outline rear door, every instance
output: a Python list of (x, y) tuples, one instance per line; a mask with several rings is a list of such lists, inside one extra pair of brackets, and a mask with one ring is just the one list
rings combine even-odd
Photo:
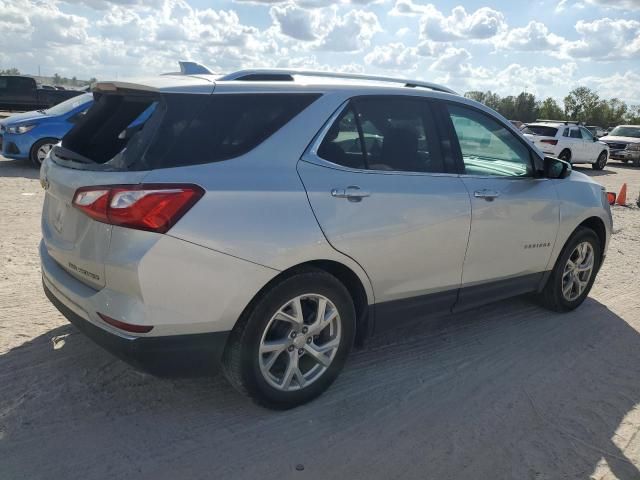
[(559, 224), (559, 202), (553, 182), (536, 174), (529, 146), (522, 138), (492, 116), (471, 106), (448, 102), (441, 105), (441, 112), (448, 117), (442, 121), (451, 125), (462, 174), (461, 178), (471, 197), (472, 217), (469, 243), (464, 264), (458, 307), (464, 308), (534, 290), (538, 286), (543, 274), (547, 270)]
[(402, 319), (424, 316), (439, 310), (450, 310), (455, 301), (460, 282), (470, 225), (470, 202), (466, 188), (456, 173), (450, 145), (441, 143), (440, 129), (434, 121), (427, 102), (419, 97), (374, 97), (358, 97), (348, 103), (329, 123), (326, 130), (298, 164), (298, 170), (307, 191), (312, 208), (325, 235), (333, 247), (357, 261), (370, 277), (375, 293), (377, 327), (396, 323)]

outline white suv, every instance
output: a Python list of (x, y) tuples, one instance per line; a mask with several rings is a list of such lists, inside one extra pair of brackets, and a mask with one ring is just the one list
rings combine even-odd
[(607, 144), (598, 140), (587, 128), (574, 122), (544, 121), (540, 121), (526, 125), (523, 135), (528, 139), (546, 155), (553, 156), (572, 163), (591, 163), (594, 170), (602, 170), (606, 165), (609, 154), (609, 148)]

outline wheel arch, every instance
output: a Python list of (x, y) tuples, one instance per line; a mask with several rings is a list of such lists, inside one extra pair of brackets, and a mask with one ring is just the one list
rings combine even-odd
[(253, 306), (272, 286), (293, 275), (305, 272), (321, 270), (330, 274), (343, 284), (348, 291), (353, 301), (356, 314), (356, 343), (361, 345), (369, 334), (372, 328), (369, 305), (374, 302), (371, 295), (367, 290), (363, 281), (353, 269), (340, 262), (333, 260), (322, 259), (307, 261), (293, 266), (282, 271), (263, 286), (254, 296), (244, 309), (240, 318), (249, 312)]
[(585, 227), (590, 229), (595, 232), (599, 239), (600, 243), (601, 255), (603, 255), (606, 247), (606, 242), (607, 238), (606, 233), (606, 228), (604, 222), (601, 218), (596, 216), (592, 216), (582, 221), (574, 230), (569, 238), (581, 227)]

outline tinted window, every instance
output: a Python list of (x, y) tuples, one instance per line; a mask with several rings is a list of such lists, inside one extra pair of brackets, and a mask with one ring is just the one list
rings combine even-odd
[[(118, 95), (105, 95), (95, 103), (79, 124), (63, 140), (63, 146), (101, 164), (113, 158), (113, 164), (119, 167), (140, 170), (163, 168), (213, 162), (233, 158), (250, 151), (283, 126), (319, 96), (314, 94), (238, 94), (214, 95), (165, 94), (155, 97), (125, 97)], [(135, 120), (155, 101), (157, 105), (146, 122), (140, 123)], [(81, 144), (90, 138), (88, 150)]]
[(527, 128), (528, 132), (526, 133), (531, 133), (538, 136), (544, 136), (555, 137), (557, 133), (558, 129), (553, 127), (536, 125), (528, 125)]
[(0, 77), (0, 89), (7, 89), (8, 85), (8, 79), (5, 77)]
[(593, 136), (591, 132), (588, 129), (580, 127), (582, 128), (580, 128), (582, 135), (582, 137), (587, 140), (593, 141)]
[(333, 163), (352, 168), (357, 168), (361, 169), (366, 168), (366, 166), (354, 110), (348, 106), (327, 132), (318, 150), (318, 156)]
[(582, 136), (580, 130), (577, 128), (571, 128), (570, 131), (570, 135), (568, 135), (572, 138), (582, 138)]
[(495, 120), (484, 114), (475, 110), (460, 106), (448, 105), (448, 109), (459, 143), (464, 163), (466, 174), (477, 175), (516, 176), (528, 176), (532, 172), (529, 149), (512, 132)]
[(563, 133), (563, 137), (568, 137), (569, 135), (569, 128), (564, 128)]
[(373, 170), (423, 172), (444, 172), (443, 161), (436, 143), (435, 128), (424, 101), (406, 97), (396, 98), (360, 98), (354, 101), (336, 121), (326, 135), (318, 151), (319, 156), (334, 163), (354, 168), (367, 168)]
[(16, 77), (10, 77), (9, 88), (21, 91), (26, 91), (33, 90), (35, 86), (34, 84), (34, 80), (30, 78)]

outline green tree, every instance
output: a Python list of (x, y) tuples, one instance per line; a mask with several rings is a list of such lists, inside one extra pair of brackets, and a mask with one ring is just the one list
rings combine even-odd
[(513, 116), (507, 118), (519, 120), (525, 123), (535, 121), (537, 114), (537, 109), (535, 96), (532, 93), (522, 92), (515, 98), (514, 105), (515, 110), (514, 111)]
[(570, 119), (590, 123), (591, 119), (596, 116), (600, 100), (596, 92), (593, 91), (587, 87), (582, 86), (574, 89), (564, 98), (565, 113)]
[(53, 77), (53, 81), (54, 85), (60, 85), (62, 81), (62, 77), (57, 73), (55, 73)]
[(551, 97), (545, 98), (545, 100), (538, 104), (538, 111), (537, 116), (542, 119), (551, 119), (556, 120), (563, 119), (564, 115), (564, 111), (557, 102), (556, 100)]
[(16, 68), (15, 67), (11, 67), (11, 68), (0, 70), (0, 75), (20, 75), (20, 71)]

